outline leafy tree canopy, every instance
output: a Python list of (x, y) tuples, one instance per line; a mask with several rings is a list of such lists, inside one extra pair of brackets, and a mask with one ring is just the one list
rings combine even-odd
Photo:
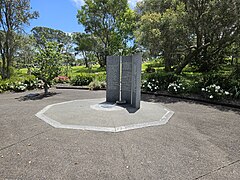
[(25, 25), (29, 25), (29, 20), (38, 17), (38, 13), (36, 11), (32, 12), (30, 11), (31, 9), (30, 4), (30, 0), (1, 0), (0, 3), (0, 29), (1, 33), (0, 46), (0, 50), (2, 62), (1, 69), (1, 75), (3, 79), (8, 78), (10, 78), (10, 68), (12, 65), (14, 57), (14, 55), (16, 52), (17, 48), (16, 46), (18, 38), (16, 35), (17, 34), (23, 31), (24, 24)]
[(100, 60), (100, 66), (105, 66), (106, 62), (106, 57), (117, 52), (121, 48), (126, 48), (128, 40), (133, 38), (132, 32), (135, 27), (135, 23), (136, 17), (134, 11), (131, 10), (128, 5), (127, 0), (85, 0), (85, 4), (78, 12), (77, 17), (79, 23), (85, 26), (85, 33), (91, 34), (99, 40), (98, 43), (102, 48), (97, 48), (102, 51), (100, 53), (102, 57), (102, 63)]

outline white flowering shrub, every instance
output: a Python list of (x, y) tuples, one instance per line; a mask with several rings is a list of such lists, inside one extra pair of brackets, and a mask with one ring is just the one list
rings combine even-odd
[(146, 80), (145, 79), (142, 83), (142, 89), (147, 90), (145, 91), (155, 92), (159, 90), (160, 89), (158, 83), (159, 85), (159, 81), (154, 79), (152, 79), (148, 81)]
[(201, 91), (208, 97), (206, 98), (213, 99), (217, 99), (221, 98), (225, 96), (226, 97), (231, 96), (231, 92), (230, 94), (229, 92), (222, 89), (219, 85), (213, 84), (211, 85), (210, 85), (206, 87), (201, 89)]
[(16, 82), (10, 86), (11, 89), (16, 92), (21, 92), (26, 90), (27, 88), (27, 84), (25, 84), (22, 82)]
[(39, 80), (38, 79), (34, 77), (35, 78), (31, 78), (19, 79), (21, 78), (15, 79), (10, 79), (2, 81), (0, 81), (0, 93), (7, 91), (22, 92), (26, 90), (30, 90), (38, 88), (40, 88), (42, 89), (44, 84), (43, 81)]
[(185, 90), (185, 88), (182, 83), (174, 82), (172, 83), (170, 83), (167, 89), (169, 92), (176, 94), (183, 93)]
[(159, 91), (163, 91), (167, 90), (167, 88), (169, 84), (170, 83), (178, 80), (178, 77), (172, 73), (163, 73), (157, 72), (155, 73), (147, 73), (142, 75), (142, 80), (143, 78), (142, 85), (142, 89), (146, 91), (153, 92)]

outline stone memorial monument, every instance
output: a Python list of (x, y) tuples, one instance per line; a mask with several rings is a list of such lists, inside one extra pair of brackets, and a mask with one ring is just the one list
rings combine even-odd
[(107, 57), (107, 82), (106, 101), (109, 102), (115, 102), (121, 104), (126, 104), (138, 109), (140, 108), (141, 92), (141, 71), (142, 59), (141, 54), (135, 54), (137, 55), (127, 56), (111, 56)]

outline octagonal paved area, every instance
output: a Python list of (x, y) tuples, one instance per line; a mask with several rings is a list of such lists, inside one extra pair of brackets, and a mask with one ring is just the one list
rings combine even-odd
[(165, 107), (157, 103), (146, 102), (142, 101), (140, 109), (135, 109), (129, 106), (121, 106), (105, 102), (105, 99), (87, 99), (70, 101), (49, 105), (35, 115), (54, 127), (59, 128), (78, 129), (111, 132), (118, 132), (128, 130), (160, 125), (166, 124), (173, 114), (173, 112)]

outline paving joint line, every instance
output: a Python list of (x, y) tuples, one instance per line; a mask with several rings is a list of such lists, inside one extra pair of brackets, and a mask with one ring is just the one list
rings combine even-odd
[(51, 128), (50, 130), (44, 131), (36, 134), (30, 137), (28, 137), (19, 141), (4, 147), (0, 149), (0, 152), (3, 150), (7, 149), (18, 144), (28, 140), (35, 137), (45, 133), (51, 131)]
[(201, 179), (202, 178), (213, 173), (225, 168), (235, 164), (239, 162), (240, 162), (240, 160), (237, 160), (228, 164), (218, 168), (212, 171), (202, 175), (194, 179), (195, 180)]

